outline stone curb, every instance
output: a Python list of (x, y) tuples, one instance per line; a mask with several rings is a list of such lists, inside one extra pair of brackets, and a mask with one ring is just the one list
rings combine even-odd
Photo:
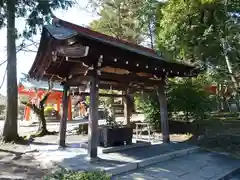
[(118, 167), (115, 167), (103, 170), (105, 171), (105, 172), (112, 175), (112, 176), (120, 174), (134, 170), (138, 169), (138, 163), (132, 162), (134, 163), (129, 163), (117, 166)]
[[(218, 175), (215, 177), (213, 177), (217, 180), (228, 180), (232, 178), (232, 176), (233, 176), (238, 173), (240, 172), (240, 168), (235, 168), (235, 169), (229, 172), (222, 174)], [(200, 149), (211, 152), (216, 154), (220, 154), (221, 155), (230, 157), (229, 154), (217, 152), (218, 151), (214, 151), (210, 149), (201, 147)]]
[(134, 148), (138, 148), (143, 147), (151, 146), (151, 143), (144, 142), (144, 143), (135, 144), (127, 145), (123, 146), (125, 147), (117, 147), (103, 148), (99, 150), (103, 153), (105, 153), (118, 152)]
[(194, 147), (190, 148), (184, 149), (177, 151), (171, 152), (166, 154), (154, 156), (154, 157), (147, 158), (140, 160), (137, 161), (138, 167), (139, 168), (155, 164), (161, 162), (166, 161), (171, 159), (176, 158), (187, 155), (188, 154), (190, 154), (199, 150), (199, 147)]
[[(98, 147), (98, 152), (100, 153), (107, 154), (105, 153), (119, 152), (130, 149), (135, 148), (139, 148), (144, 147), (151, 146), (151, 143), (147, 142), (143, 142), (143, 143), (136, 144), (126, 145), (122, 147), (112, 147), (104, 148)], [(86, 149), (88, 149), (88, 144), (85, 142), (81, 143), (80, 142), (80, 147)]]
[(236, 168), (236, 169), (232, 171), (227, 173), (224, 175), (223, 174), (219, 175), (216, 177), (214, 178), (217, 180), (228, 180), (232, 178), (235, 174), (240, 172), (240, 168)]
[(115, 167), (110, 169), (106, 169), (105, 171), (113, 176), (117, 175), (134, 170), (144, 167), (152, 165), (165, 161), (187, 155), (198, 151), (199, 149), (199, 147), (194, 147), (190, 148), (184, 149), (177, 151), (161, 155), (154, 156), (149, 158), (147, 158), (140, 160), (134, 161), (136, 162), (129, 163)]

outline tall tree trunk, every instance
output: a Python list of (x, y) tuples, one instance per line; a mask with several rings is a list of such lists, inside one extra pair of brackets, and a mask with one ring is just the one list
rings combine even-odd
[(226, 43), (224, 39), (222, 39), (222, 45), (225, 59), (229, 73), (234, 86), (235, 94), (235, 100), (238, 112), (239, 111), (240, 111), (239, 97), (239, 93), (238, 92), (239, 86), (237, 81), (235, 77), (234, 76), (232, 68), (232, 65), (229, 59), (228, 54)]
[(18, 101), (17, 82), (17, 75), (16, 68), (17, 64), (16, 51), (16, 44), (15, 40), (16, 36), (15, 29), (15, 5), (16, 1), (14, 0), (8, 0), (7, 3), (7, 110), (5, 122), (4, 124), (3, 135), (5, 141), (12, 141), (17, 140), (18, 136), (17, 122), (18, 112)]
[(149, 20), (148, 25), (149, 35), (150, 37), (151, 49), (155, 50), (154, 49), (154, 45), (153, 34), (151, 26), (151, 22)]

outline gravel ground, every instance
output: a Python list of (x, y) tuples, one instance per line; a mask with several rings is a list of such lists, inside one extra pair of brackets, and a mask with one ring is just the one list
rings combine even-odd
[(38, 162), (31, 156), (26, 153), (28, 150), (28, 146), (22, 145), (9, 144), (5, 144), (0, 146), (0, 170), (1, 168), (0, 175), (0, 179), (3, 180), (12, 179), (10, 180), (15, 180), (19, 179), (24, 180), (37, 180), (42, 178), (45, 174), (49, 173), (57, 167), (54, 167), (46, 169), (40, 166), (39, 162)]

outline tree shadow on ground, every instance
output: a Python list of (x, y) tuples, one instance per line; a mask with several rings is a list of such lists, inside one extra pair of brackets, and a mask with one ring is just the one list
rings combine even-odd
[[(1, 168), (0, 175), (0, 179), (20, 179), (24, 180), (29, 179), (39, 179), (49, 172), (49, 169), (45, 169), (41, 167), (40, 166), (33, 157), (25, 155), (22, 153), (17, 152), (8, 150), (2, 150), (1, 148), (0, 153), (0, 170)], [(18, 158), (17, 159), (14, 157), (18, 156)], [(15, 155), (17, 156), (12, 156)]]
[(57, 145), (57, 143), (44, 142), (34, 141), (32, 142), (31, 143), (31, 144), (36, 145)]
[(2, 152), (6, 153), (10, 154), (9, 153), (13, 155), (14, 155), (13, 160), (17, 160), (21, 158), (24, 153), (22, 152), (11, 151), (11, 150), (0, 149), (0, 154)]
[(104, 157), (97, 158), (96, 160), (90, 161), (87, 156), (87, 154), (79, 154), (81, 155), (76, 155), (72, 157), (68, 158), (64, 158), (59, 164), (63, 167), (73, 171), (88, 171), (101, 170), (114, 168), (114, 167), (125, 164), (126, 162), (119, 160), (107, 159)]

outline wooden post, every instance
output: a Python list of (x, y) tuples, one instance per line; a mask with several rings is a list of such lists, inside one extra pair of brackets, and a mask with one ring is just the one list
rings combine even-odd
[(161, 129), (163, 138), (163, 142), (165, 143), (169, 143), (170, 142), (169, 133), (168, 115), (167, 106), (167, 101), (165, 93), (165, 88), (163, 83), (162, 85), (158, 87), (157, 93), (160, 106), (160, 111), (161, 125)]
[(89, 115), (88, 134), (88, 155), (90, 158), (91, 159), (97, 158), (97, 154), (98, 138), (98, 79), (96, 73), (91, 77), (90, 84), (90, 98)]
[(125, 94), (124, 98), (123, 96), (124, 111), (124, 125), (130, 125), (130, 115), (131, 117), (130, 112), (131, 114), (130, 110), (131, 112), (130, 105), (130, 100), (129, 102), (130, 99), (128, 94)]
[(64, 147), (66, 146), (65, 142), (66, 136), (66, 128), (67, 124), (68, 110), (68, 98), (69, 98), (68, 96), (69, 86), (65, 84), (64, 84), (63, 88), (63, 92), (62, 109), (62, 118), (61, 116), (59, 135), (60, 135), (59, 144), (60, 147)]
[(69, 95), (68, 102), (68, 120), (72, 120), (72, 99), (71, 95)]

